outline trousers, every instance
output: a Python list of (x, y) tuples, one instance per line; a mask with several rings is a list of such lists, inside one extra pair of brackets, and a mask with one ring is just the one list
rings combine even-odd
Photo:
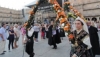
[(12, 39), (9, 39), (8, 49), (10, 50), (10, 45), (12, 45), (12, 50), (13, 48), (14, 38), (10, 38)]
[(4, 52), (3, 51), (5, 50), (5, 47), (6, 41), (0, 41), (0, 54)]

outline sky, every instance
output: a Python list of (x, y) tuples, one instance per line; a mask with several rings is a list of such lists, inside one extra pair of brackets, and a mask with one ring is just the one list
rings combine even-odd
[(37, 0), (0, 0), (0, 6), (2, 7), (6, 7), (7, 8), (19, 10), (25, 7), (25, 5), (26, 5), (32, 2), (35, 2)]

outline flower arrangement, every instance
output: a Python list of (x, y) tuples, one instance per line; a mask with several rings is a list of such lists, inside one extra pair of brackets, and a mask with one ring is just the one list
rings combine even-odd
[(65, 7), (66, 8), (72, 10), (76, 16), (76, 17), (80, 17), (81, 18), (85, 21), (86, 21), (83, 15), (77, 10), (72, 6), (70, 2), (66, 2), (64, 3)]
[(40, 0), (36, 3), (37, 4), (33, 6), (31, 12), (30, 10), (29, 15), (30, 13), (28, 21), (23, 25), (27, 28), (25, 29), (29, 29), (30, 28), (33, 23), (34, 25), (34, 16), (37, 10), (39, 5), (45, 2), (47, 0)]
[[(64, 31), (68, 33), (68, 37), (69, 35), (72, 40), (73, 35), (72, 37), (72, 33), (70, 36), (71, 31), (69, 30), (71, 29), (70, 24), (67, 20), (68, 17), (66, 15), (63, 9), (63, 7), (62, 9), (56, 0), (49, 0), (50, 3), (54, 5), (54, 10), (55, 10), (57, 15), (56, 20), (57, 22), (59, 20), (61, 25), (62, 23), (63, 25), (63, 27)], [(70, 2), (66, 2), (65, 4), (68, 3), (66, 4), (70, 5)], [(76, 18), (74, 15), (70, 14), (70, 16), (74, 16), (72, 17)], [(55, 21), (55, 23), (56, 23), (56, 22)]]
[(54, 4), (53, 6), (55, 11), (57, 12), (58, 9), (60, 9), (60, 5), (58, 4)]
[[(69, 21), (68, 23), (67, 18), (69, 17), (73, 17), (74, 19), (78, 16), (82, 18), (84, 18), (81, 14), (81, 13), (77, 11), (77, 10), (73, 8), (74, 7), (70, 5), (71, 3), (70, 2), (66, 2), (64, 3), (65, 7), (66, 10), (70, 10), (69, 9), (73, 10), (75, 14), (77, 16), (74, 16), (74, 14), (70, 13), (69, 12), (67, 17), (66, 15), (63, 8), (61, 7), (60, 6), (58, 2), (56, 1), (58, 0), (48, 0), (48, 2), (52, 4), (57, 15), (56, 19), (54, 23), (55, 23), (54, 26), (58, 26), (57, 25), (57, 21), (60, 21), (60, 24), (62, 24), (63, 28), (65, 31), (66, 33), (67, 31), (69, 39), (73, 39), (74, 38), (73, 33), (72, 35), (70, 30), (71, 28)], [(34, 22), (34, 16), (37, 10), (39, 5), (40, 5), (47, 0), (39, 0), (33, 8), (32, 11), (29, 12), (30, 15), (28, 21), (23, 25), (26, 26), (26, 29), (29, 29)], [(53, 27), (55, 28), (57, 27)]]
[(73, 40), (74, 39), (74, 35), (73, 34), (69, 34), (68, 36), (69, 40)]
[(66, 23), (66, 19), (64, 18), (63, 18), (60, 20), (60, 24), (64, 23), (65, 21)]
[(69, 12), (70, 11), (69, 4), (70, 6), (70, 2), (65, 2), (64, 5), (64, 10), (67, 10)]

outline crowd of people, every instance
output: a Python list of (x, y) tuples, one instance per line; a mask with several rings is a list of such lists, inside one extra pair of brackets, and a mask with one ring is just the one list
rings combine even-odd
[[(6, 50), (5, 52), (5, 45), (8, 44), (8, 47), (9, 53), (11, 49), (10, 50), (10, 46), (12, 46), (12, 49), (16, 49), (18, 46), (17, 41), (19, 40), (20, 34), (20, 30), (17, 24), (16, 24), (13, 26), (9, 26), (5, 23), (2, 23), (2, 27), (0, 29), (0, 55), (1, 55), (5, 54)], [(6, 40), (10, 41), (8, 42), (10, 43), (6, 43)]]
[[(84, 22), (82, 19), (78, 18), (77, 18), (74, 23), (73, 26), (74, 24), (74, 29), (73, 27), (72, 32), (74, 36), (74, 40), (71, 41), (72, 46), (71, 47), (70, 57), (95, 57), (95, 55), (100, 55), (100, 47), (98, 34), (98, 30), (93, 24), (92, 26), (93, 22), (89, 21), (88, 22)], [(45, 25), (43, 24), (40, 26), (36, 24), (35, 25), (34, 27), (33, 25), (34, 31), (34, 32), (32, 36), (32, 39), (34, 35), (35, 37), (35, 41), (39, 42), (38, 41), (36, 35), (38, 34), (39, 30), (40, 27), (41, 34), (41, 38), (44, 39), (45, 39), (45, 34), (47, 39), (48, 37), (48, 44), (51, 46), (53, 46), (53, 49), (57, 49), (57, 44), (61, 43), (61, 38), (62, 40), (64, 36), (65, 38), (65, 33), (62, 26), (59, 24), (58, 24), (55, 29), (54, 23), (52, 20), (51, 23), (49, 25)], [(34, 54), (34, 51), (32, 51), (31, 54)], [(27, 51), (29, 49), (28, 47)]]
[[(34, 50), (33, 52), (34, 48), (33, 50), (34, 42), (37, 43), (38, 43), (38, 37), (39, 31), (41, 35), (41, 39), (46, 39), (47, 37), (48, 41), (48, 43), (51, 47), (53, 44), (53, 49), (57, 49), (57, 44), (61, 43), (61, 41), (60, 37), (65, 37), (65, 33), (63, 29), (61, 30), (59, 30), (60, 28), (59, 24), (58, 27), (57, 25), (55, 30), (54, 28), (53, 21), (51, 21), (51, 23), (49, 25), (45, 24), (39, 25), (41, 24), (36, 23), (33, 25), (32, 26), (32, 27), (25, 31), (27, 32), (26, 35), (26, 40), (25, 38), (24, 43), (26, 43), (26, 49), (25, 49), (28, 55), (29, 53), (30, 57), (33, 57), (35, 53), (34, 54)], [(59, 34), (63, 33), (64, 35), (64, 36)], [(24, 30), (23, 29), (23, 31), (24, 31)], [(23, 39), (24, 39), (24, 38), (23, 37)], [(34, 41), (33, 42), (33, 40), (34, 40)]]
[[(35, 53), (34, 52), (34, 43), (38, 43), (39, 39), (38, 41), (38, 37), (40, 31), (41, 35), (41, 39), (46, 39), (47, 37), (48, 41), (48, 45), (53, 46), (52, 50), (53, 49), (57, 49), (57, 44), (60, 44), (61, 42), (62, 39), (63, 41), (63, 37), (67, 37), (64, 35), (66, 34), (63, 28), (63, 26), (62, 26), (58, 23), (56, 27), (54, 25), (54, 21), (51, 21), (50, 24), (40, 24), (36, 23), (32, 24), (30, 28), (29, 29), (25, 29), (27, 28), (23, 25), (19, 28), (18, 24), (13, 25), (15, 26), (10, 26), (10, 28), (4, 23), (2, 23), (2, 27), (0, 29), (0, 55), (6, 54), (5, 53), (5, 44), (7, 44), (6, 41), (7, 40), (9, 41), (8, 46), (9, 53), (11, 49), (10, 47), (11, 45), (12, 49), (16, 49), (18, 46), (17, 42), (18, 42), (20, 35), (22, 35), (22, 43), (26, 45), (26, 46), (25, 50), (27, 54), (29, 54), (30, 57), (34, 57)], [(73, 26), (72, 27), (71, 33), (74, 35), (74, 39), (69, 41), (71, 42), (71, 48), (70, 57), (95, 57), (95, 55), (100, 55), (100, 46), (98, 34), (98, 29), (93, 25), (92, 25), (93, 23), (91, 21), (85, 22), (80, 18), (77, 18), (74, 22)]]

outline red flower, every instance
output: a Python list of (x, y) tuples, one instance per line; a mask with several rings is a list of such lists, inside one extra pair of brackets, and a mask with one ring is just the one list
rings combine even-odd
[(68, 37), (69, 39), (73, 39), (74, 37), (74, 35), (73, 34), (69, 34)]

